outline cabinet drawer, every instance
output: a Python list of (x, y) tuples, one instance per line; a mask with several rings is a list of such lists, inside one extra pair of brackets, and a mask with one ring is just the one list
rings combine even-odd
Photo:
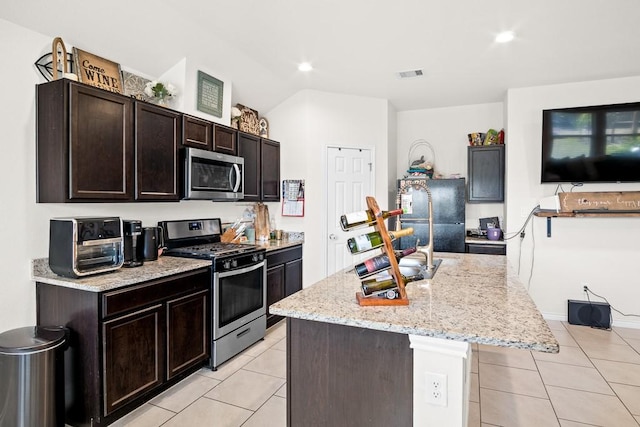
[(502, 255), (506, 255), (506, 245), (484, 244), (466, 244), (466, 253), (485, 254)]
[(302, 246), (300, 245), (289, 248), (272, 251), (267, 252), (266, 257), (267, 265), (267, 269), (277, 265), (282, 264), (298, 259), (302, 259)]
[(121, 289), (104, 293), (102, 296), (102, 317), (104, 318), (131, 310), (137, 309), (171, 298), (184, 294), (206, 289), (210, 288), (209, 287), (211, 275), (208, 269), (195, 272), (190, 272), (168, 277)]

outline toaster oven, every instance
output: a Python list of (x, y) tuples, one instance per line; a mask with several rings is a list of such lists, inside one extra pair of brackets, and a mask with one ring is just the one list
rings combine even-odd
[(124, 246), (122, 222), (119, 217), (78, 217), (74, 218), (55, 218), (50, 220), (49, 255), (49, 266), (54, 273), (65, 277), (76, 278), (115, 270), (121, 267), (124, 261)]

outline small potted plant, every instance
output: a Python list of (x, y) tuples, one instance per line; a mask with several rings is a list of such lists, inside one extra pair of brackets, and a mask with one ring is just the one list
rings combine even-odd
[(177, 95), (177, 92), (175, 88), (172, 84), (166, 84), (161, 82), (155, 81), (150, 81), (145, 85), (144, 94), (148, 96), (148, 101), (158, 105), (167, 106), (173, 97)]

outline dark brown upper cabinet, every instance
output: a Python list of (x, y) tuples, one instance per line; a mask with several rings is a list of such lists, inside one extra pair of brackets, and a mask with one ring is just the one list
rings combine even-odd
[(182, 144), (185, 146), (196, 148), (209, 151), (213, 149), (213, 124), (205, 120), (195, 117), (187, 115), (183, 115), (183, 137)]
[(181, 132), (182, 117), (180, 113), (169, 109), (141, 102), (136, 102), (135, 117), (136, 186), (136, 200), (162, 200), (175, 201), (179, 200), (178, 169), (178, 151)]
[(129, 98), (88, 86), (62, 79), (37, 86), (37, 202), (81, 202), (105, 200), (124, 201), (133, 199), (134, 179), (133, 101)]
[(262, 180), (261, 197), (263, 201), (280, 201), (280, 145), (278, 142), (262, 138), (261, 143)]
[(280, 143), (243, 132), (238, 132), (238, 156), (244, 157), (244, 201), (280, 201), (280, 196), (279, 192), (280, 184)]
[(244, 158), (244, 201), (261, 201), (261, 154), (260, 145), (261, 141), (258, 136), (253, 135), (242, 132), (238, 132), (237, 136), (238, 146), (238, 156)]
[(468, 147), (468, 187), (467, 200), (471, 203), (500, 203), (504, 201), (504, 184), (505, 156), (504, 145), (487, 146)]
[(235, 156), (238, 154), (237, 143), (237, 131), (232, 128), (216, 124), (215, 123), (214, 128), (213, 151), (231, 155)]
[(181, 134), (181, 114), (177, 112), (65, 79), (37, 85), (37, 202), (50, 202), (54, 203), (104, 201), (158, 201), (179, 200), (177, 162), (179, 138)]

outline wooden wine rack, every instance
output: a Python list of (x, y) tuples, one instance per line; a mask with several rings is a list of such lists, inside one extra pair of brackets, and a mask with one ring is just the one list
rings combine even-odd
[(391, 265), (390, 270), (393, 277), (398, 285), (399, 298), (393, 299), (389, 299), (385, 297), (375, 296), (365, 297), (362, 292), (356, 292), (356, 298), (360, 306), (405, 306), (410, 304), (406, 293), (405, 284), (401, 275), (390, 237), (380, 210), (375, 198), (368, 196), (366, 199), (367, 205), (376, 218), (376, 223), (374, 227), (381, 235), (383, 242), (382, 250), (387, 254)]

